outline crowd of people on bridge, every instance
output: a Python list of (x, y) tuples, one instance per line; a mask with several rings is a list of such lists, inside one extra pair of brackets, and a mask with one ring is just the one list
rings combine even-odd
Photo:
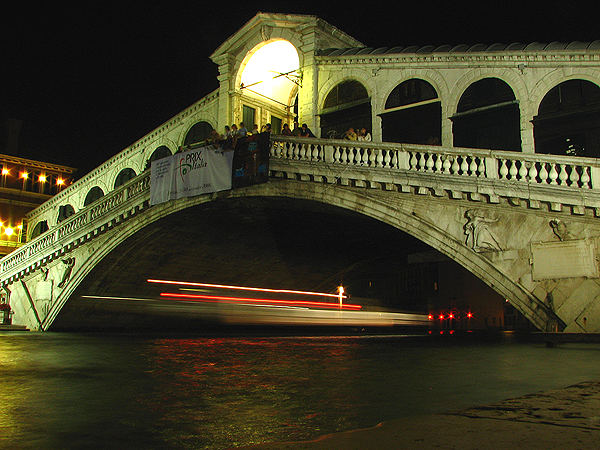
[[(314, 133), (309, 128), (305, 122), (300, 127), (298, 121), (294, 121), (294, 127), (292, 130), (288, 124), (284, 124), (282, 129), (281, 134), (285, 136), (310, 137), (315, 137)], [(372, 139), (370, 132), (364, 127), (358, 127), (356, 128), (350, 127), (347, 131), (343, 133), (342, 138), (347, 140), (358, 141), (366, 141), (370, 142)], [(329, 137), (336, 137), (338, 133), (334, 133)]]

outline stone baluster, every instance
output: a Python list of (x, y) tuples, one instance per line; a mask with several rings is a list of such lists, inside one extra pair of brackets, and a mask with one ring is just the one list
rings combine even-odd
[(509, 163), (510, 164), (509, 171), (509, 175), (511, 180), (516, 180), (517, 175), (518, 173), (517, 164), (516, 160), (510, 160)]
[(469, 164), (467, 160), (467, 157), (462, 157), (461, 159), (460, 170), (462, 175), (470, 175), (469, 170)]
[(537, 183), (537, 179), (538, 171), (537, 166), (535, 162), (532, 162), (530, 167), (528, 171), (528, 180), (526, 181), (530, 182)]
[(457, 157), (456, 155), (452, 157), (453, 161), (451, 167), (451, 173), (455, 175), (459, 175), (460, 165), (458, 161), (458, 155)]
[(546, 168), (546, 163), (540, 163), (540, 167), (539, 176), (541, 184), (547, 184), (548, 176), (548, 172)]
[(374, 149), (370, 149), (369, 156), (369, 166), (372, 167), (377, 167), (377, 156), (378, 152)]
[(469, 175), (472, 176), (477, 176), (477, 171), (478, 167), (477, 162), (477, 158), (474, 156), (472, 156), (470, 160), (469, 169)]
[(391, 154), (391, 150), (385, 150), (385, 155), (383, 159), (384, 167), (385, 167), (389, 168), (391, 163), (392, 158)]
[(426, 170), (425, 157), (425, 153), (423, 152), (419, 152), (420, 155), (418, 163), (418, 170), (420, 171), (424, 171)]
[(502, 159), (499, 160), (501, 161), (499, 171), (500, 179), (506, 179), (508, 174), (508, 169), (506, 164), (506, 160)]
[(450, 172), (451, 163), (450, 162), (450, 157), (449, 155), (445, 155), (443, 159), (443, 163), (442, 165), (444, 174), (449, 174)]
[(434, 172), (436, 173), (440, 173), (442, 169), (442, 155), (438, 154), (435, 155), (434, 168)]
[(327, 163), (331, 163), (334, 162), (334, 157), (333, 155), (334, 151), (334, 147), (330, 145), (324, 145), (323, 147), (323, 151), (322, 158), (323, 156), (323, 161)]
[(571, 188), (572, 187), (580, 187), (579, 183), (580, 179), (579, 170), (580, 170), (579, 166), (571, 166), (571, 172), (569, 178)]
[(434, 155), (433, 153), (429, 153), (426, 162), (426, 172), (433, 172), (434, 163)]
[(567, 186), (568, 174), (566, 168), (567, 164), (561, 164), (559, 168), (559, 172), (558, 179), (560, 180), (559, 184), (563, 186)]
[[(587, 166), (582, 166), (582, 173), (580, 178), (580, 182), (582, 187), (591, 188), (595, 188), (595, 182), (597, 183), (598, 178), (597, 177), (598, 172), (598, 168), (591, 168)], [(590, 172), (591, 169), (591, 174)]]
[(485, 158), (481, 157), (480, 159), (479, 157), (479, 163), (477, 169), (477, 176), (480, 177), (484, 177), (486, 176), (486, 172), (487, 162)]
[(519, 180), (523, 182), (527, 182), (528, 169), (527, 164), (524, 160), (520, 160), (520, 167), (518, 172), (519, 178)]
[(411, 153), (410, 162), (410, 170), (417, 170), (417, 165), (418, 161), (416, 156), (416, 152), (409, 152)]
[(559, 184), (557, 182), (558, 177), (558, 173), (556, 169), (556, 163), (550, 163), (551, 167), (551, 169), (549, 173), (550, 184), (553, 185)]
[(404, 151), (395, 150), (391, 150), (392, 156), (390, 164), (390, 168), (396, 168), (401, 169), (408, 170), (409, 166), (408, 157), (408, 153)]

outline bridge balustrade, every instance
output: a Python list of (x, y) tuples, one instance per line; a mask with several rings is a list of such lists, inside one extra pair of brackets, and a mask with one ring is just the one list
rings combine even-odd
[(464, 177), (472, 177), (519, 182), (540, 185), (551, 185), (583, 189), (597, 189), (600, 184), (600, 161), (592, 158), (573, 158), (561, 156), (519, 153), (513, 152), (464, 148), (451, 148), (405, 144), (394, 144), (308, 138), (293, 138), (275, 135), (272, 139), (271, 157), (276, 159), (334, 164), (350, 166), (448, 175)]
[[(415, 186), (434, 186), (441, 176), (445, 180), (460, 180), (458, 184), (446, 183), (451, 188), (464, 189), (469, 187), (473, 200), (479, 191), (493, 195), (517, 196), (515, 186), (529, 188), (533, 186), (546, 187), (535, 197), (528, 189), (524, 190), (530, 203), (546, 201), (559, 211), (563, 204), (572, 205), (574, 214), (582, 214), (586, 206), (595, 208), (596, 215), (600, 215), (600, 161), (592, 158), (573, 158), (550, 155), (528, 154), (502, 151), (401, 144), (272, 136), (270, 173), (292, 170), (303, 180), (310, 180), (314, 174), (326, 174), (329, 168), (345, 171), (347, 176), (355, 180), (355, 186), (364, 186), (365, 181), (378, 180), (383, 183), (393, 183), (406, 174), (414, 174), (410, 181)], [(130, 216), (131, 210), (147, 204), (150, 193), (150, 172), (146, 171), (60, 223), (43, 234), (0, 260), (0, 272), (4, 281), (26, 267), (46, 262), (65, 253), (71, 247), (82, 243)], [(480, 185), (481, 179), (497, 182), (492, 188)], [(433, 177), (438, 180), (427, 184)]]

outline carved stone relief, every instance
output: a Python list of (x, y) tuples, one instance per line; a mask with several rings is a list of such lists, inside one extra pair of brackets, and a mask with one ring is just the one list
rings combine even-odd
[(480, 252), (501, 251), (502, 249), (495, 235), (490, 226), (499, 220), (486, 217), (481, 211), (470, 209), (465, 212), (464, 216), (467, 221), (463, 228), (466, 236), (465, 244), (474, 251), (480, 253)]
[(569, 232), (565, 223), (558, 219), (553, 219), (549, 221), (550, 228), (551, 227), (553, 232), (557, 238), (561, 241), (569, 240), (574, 238), (573, 237), (570, 232)]

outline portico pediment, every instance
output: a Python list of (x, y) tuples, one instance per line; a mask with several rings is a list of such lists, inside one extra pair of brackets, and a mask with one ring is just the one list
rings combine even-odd
[(309, 46), (306, 50), (313, 51), (317, 49), (330, 48), (365, 47), (362, 43), (316, 16), (274, 13), (265, 13), (261, 12), (256, 15), (241, 28), (218, 47), (211, 56), (214, 63), (221, 64), (225, 55), (235, 58), (244, 58), (246, 52), (259, 43), (277, 38), (286, 38), (300, 50), (300, 47)]

